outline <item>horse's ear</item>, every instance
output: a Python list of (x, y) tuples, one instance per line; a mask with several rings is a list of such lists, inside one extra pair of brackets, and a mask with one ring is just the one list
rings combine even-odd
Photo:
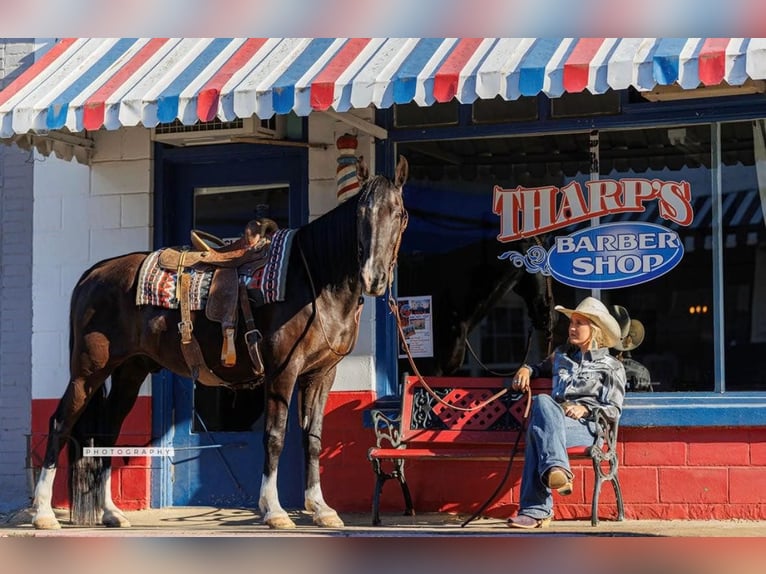
[(401, 187), (406, 181), (408, 177), (408, 163), (404, 156), (400, 154), (399, 161), (396, 168), (395, 183), (396, 187)]
[(359, 156), (357, 162), (357, 177), (360, 183), (364, 183), (369, 177), (369, 168), (363, 156)]

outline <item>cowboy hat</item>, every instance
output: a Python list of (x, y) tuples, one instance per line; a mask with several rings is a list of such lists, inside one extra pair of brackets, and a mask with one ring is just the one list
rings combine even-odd
[(604, 343), (606, 347), (612, 347), (621, 340), (621, 331), (620, 326), (617, 321), (602, 302), (595, 298), (591, 297), (586, 297), (579, 303), (575, 309), (569, 309), (557, 304), (553, 309), (571, 318), (572, 314), (576, 313), (587, 318), (599, 327), (604, 337)]
[(628, 311), (624, 306), (618, 305), (611, 305), (608, 310), (616, 320), (620, 327), (621, 339), (624, 339), (628, 335), (631, 321)]
[(625, 336), (612, 347), (619, 351), (630, 351), (636, 349), (643, 342), (645, 335), (645, 330), (643, 325), (638, 319), (632, 319), (630, 322), (628, 332)]

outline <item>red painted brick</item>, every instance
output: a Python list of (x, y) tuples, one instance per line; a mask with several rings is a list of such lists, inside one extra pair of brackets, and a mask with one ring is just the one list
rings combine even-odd
[(766, 503), (766, 489), (763, 488), (766, 483), (766, 467), (745, 467), (743, 468), (733, 468), (729, 469), (730, 486), (730, 502), (735, 503)]
[(120, 480), (119, 489), (120, 498), (124, 501), (131, 500), (141, 505), (145, 508), (149, 508), (149, 491), (150, 487), (149, 474), (146, 469), (140, 469), (125, 467), (120, 470), (118, 474)]
[(661, 503), (722, 503), (728, 500), (728, 470), (723, 468), (661, 468), (659, 474), (660, 498)]
[[(653, 467), (622, 467), (618, 470), (623, 498), (625, 503), (657, 503), (659, 498), (658, 469)], [(611, 487), (604, 485), (603, 490), (611, 490)]]
[(691, 466), (721, 466), (744, 465), (749, 464), (750, 453), (750, 449), (748, 444), (744, 442), (707, 441), (707, 437), (700, 437), (698, 440), (695, 436), (695, 440), (701, 441), (688, 444), (688, 464)]
[(686, 442), (665, 440), (656, 442), (628, 442), (624, 443), (625, 452), (624, 457), (625, 466), (663, 466), (668, 465), (673, 466), (686, 464), (687, 448)]
[(766, 466), (766, 436), (753, 436), (756, 434), (751, 432), (750, 451), (750, 464), (761, 466)]

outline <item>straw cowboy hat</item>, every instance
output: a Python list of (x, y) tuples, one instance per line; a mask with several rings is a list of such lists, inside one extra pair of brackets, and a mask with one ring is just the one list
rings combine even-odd
[(628, 333), (612, 347), (619, 351), (630, 351), (636, 349), (643, 342), (645, 335), (645, 329), (642, 323), (636, 319), (630, 319)]
[(617, 321), (602, 302), (595, 298), (591, 297), (586, 297), (579, 303), (575, 309), (569, 309), (559, 305), (555, 306), (555, 310), (571, 318), (572, 314), (576, 313), (587, 318), (599, 327), (604, 337), (604, 344), (608, 347), (612, 347), (621, 340), (621, 328)]

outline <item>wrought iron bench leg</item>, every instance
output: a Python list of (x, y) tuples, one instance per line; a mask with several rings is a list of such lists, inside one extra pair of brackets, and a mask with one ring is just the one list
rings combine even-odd
[(611, 484), (612, 483), (615, 492), (617, 508), (618, 512), (617, 521), (624, 521), (625, 516), (624, 511), (624, 505), (622, 496), (621, 489), (617, 472), (616, 462), (612, 472)]
[(598, 506), (602, 484), (604, 480), (603, 474), (601, 469), (600, 462), (595, 458), (593, 458), (594, 473), (595, 477), (591, 514), (591, 522), (592, 526), (597, 526), (599, 523)]
[(394, 469), (388, 474), (381, 469), (381, 460), (372, 460), (373, 469), (376, 475), (376, 480), (372, 504), (372, 525), (377, 526), (382, 524), (380, 517), (380, 498), (385, 482), (390, 479), (397, 479), (401, 487), (405, 505), (404, 516), (413, 516), (415, 515), (411, 494), (404, 475), (404, 460), (400, 459), (393, 460)]

